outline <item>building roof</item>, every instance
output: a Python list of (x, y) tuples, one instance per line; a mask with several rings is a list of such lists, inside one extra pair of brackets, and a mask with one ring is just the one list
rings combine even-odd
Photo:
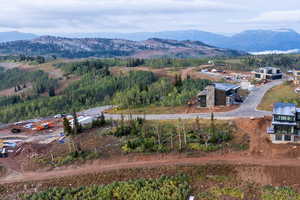
[(289, 103), (275, 103), (273, 109), (273, 114), (278, 115), (295, 116), (296, 112), (296, 108), (297, 109), (295, 104)]
[(261, 70), (265, 70), (263, 71), (268, 70), (272, 70), (272, 72), (275, 70), (280, 70), (280, 68), (272, 67), (261, 67), (255, 70), (256, 73), (261, 73)]
[(214, 83), (216, 89), (219, 90), (226, 91), (238, 89), (241, 87), (238, 85), (237, 85), (226, 83)]
[(205, 89), (199, 93), (198, 94), (197, 96), (206, 96), (208, 93), (206, 89)]

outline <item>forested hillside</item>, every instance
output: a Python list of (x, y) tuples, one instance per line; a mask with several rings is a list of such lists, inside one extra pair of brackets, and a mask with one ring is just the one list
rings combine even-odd
[(174, 57), (181, 58), (192, 57), (196, 58), (201, 57), (226, 56), (234, 56), (245, 55), (245, 53), (243, 52), (219, 48), (208, 45), (198, 41), (181, 41), (161, 39), (154, 38), (139, 42), (119, 39), (110, 39), (88, 38), (81, 39), (73, 38), (74, 39), (48, 36), (44, 36), (31, 40), (14, 41), (12, 42), (0, 43), (0, 54), (23, 54), (31, 56), (49, 56), (53, 55), (58, 57), (71, 58), (102, 57), (133, 57), (144, 58), (167, 57)]
[[(123, 60), (117, 59), (106, 59), (102, 60), (89, 60), (56, 64), (55, 66), (63, 71), (66, 77), (70, 75), (75, 76), (79, 76), (81, 79), (72, 83), (58, 95), (51, 88), (56, 88), (57, 80), (50, 79), (47, 75), (40, 71), (30, 72), (24, 72), (19, 69), (14, 69), (2, 72), (4, 77), (9, 76), (6, 80), (4, 85), (8, 87), (14, 86), (13, 83), (24, 83), (31, 80), (34, 84), (33, 89), (35, 92), (25, 98), (15, 95), (8, 97), (0, 97), (0, 122), (8, 122), (37, 117), (46, 116), (63, 112), (70, 112), (74, 110), (80, 110), (100, 105), (109, 105), (114, 104), (123, 107), (129, 107), (150, 105), (165, 106), (173, 106), (185, 104), (210, 82), (206, 80), (193, 80), (191, 79), (183, 80), (178, 76), (174, 77), (176, 81), (165, 78), (158, 78), (152, 72), (140, 71), (131, 71), (122, 75), (117, 75), (111, 74), (110, 69), (112, 66), (116, 66), (123, 63), (132, 63), (132, 59)], [(154, 62), (149, 60), (143, 62)], [(46, 92), (48, 95), (41, 95)]]
[[(30, 118), (50, 115), (62, 112), (71, 112), (73, 109), (80, 110), (100, 105), (109, 105), (114, 104), (124, 108), (130, 108), (148, 106), (165, 106), (163, 107), (185, 105), (191, 99), (210, 82), (206, 80), (194, 80), (190, 78), (183, 80), (174, 73), (172, 79), (168, 78), (159, 78), (150, 72), (132, 70), (132, 72), (128, 72), (132, 68), (141, 66), (145, 67), (162, 68), (167, 67), (176, 69), (180, 68), (203, 65), (208, 63), (209, 59), (205, 58), (191, 58), (187, 59), (167, 58), (146, 59), (128, 58), (112, 58), (108, 59), (92, 59), (75, 61), (55, 62), (52, 68), (58, 69), (63, 73), (61, 78), (67, 81), (71, 77), (77, 77), (74, 82), (70, 82), (60, 90), (59, 81), (48, 77), (46, 73), (42, 71), (25, 71), (17, 68), (6, 70), (0, 67), (0, 90), (11, 88), (15, 88), (16, 92), (24, 90), (24, 87), (31, 86), (30, 93), (23, 95), (18, 94), (7, 97), (4, 96), (0, 97), (0, 122), (16, 121), (20, 119)], [(300, 57), (297, 55), (268, 55), (266, 56), (247, 56), (231, 59), (217, 58), (213, 60), (216, 68), (248, 71), (256, 69), (257, 67), (270, 66), (279, 67), (284, 71), (300, 66)], [(125, 71), (121, 73), (111, 73), (112, 67), (127, 67)], [(6, 57), (17, 61), (21, 57)], [(55, 94), (57, 89), (59, 89), (59, 93)]]

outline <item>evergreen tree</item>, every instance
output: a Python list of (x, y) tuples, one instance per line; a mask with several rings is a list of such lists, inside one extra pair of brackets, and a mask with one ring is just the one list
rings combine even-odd
[(214, 114), (212, 111), (210, 121), (210, 131), (211, 135), (214, 135), (215, 133), (215, 123)]
[(54, 86), (53, 88), (52, 86), (50, 89), (49, 87), (48, 93), (49, 97), (52, 97), (56, 95), (55, 90)]
[(72, 134), (72, 128), (68, 119), (64, 117), (63, 119), (64, 133), (68, 136)]
[(103, 112), (102, 111), (99, 121), (100, 119), (100, 125), (102, 126), (106, 124), (106, 120)]
[(73, 134), (75, 135), (79, 134), (80, 130), (80, 125), (78, 121), (77, 115), (74, 109), (73, 114)]

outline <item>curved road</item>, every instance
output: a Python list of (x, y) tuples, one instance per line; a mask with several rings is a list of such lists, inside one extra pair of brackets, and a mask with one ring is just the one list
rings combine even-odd
[[(262, 117), (266, 115), (271, 115), (271, 112), (263, 111), (259, 111), (256, 109), (259, 104), (267, 91), (273, 87), (282, 84), (284, 80), (277, 80), (266, 84), (260, 87), (256, 88), (252, 91), (244, 102), (240, 107), (234, 110), (228, 112), (224, 112), (214, 113), (215, 118), (220, 119), (246, 118), (255, 117)], [(165, 120), (180, 119), (178, 118), (185, 119), (192, 119), (197, 117), (202, 118), (210, 118), (210, 113), (190, 113), (188, 114), (156, 114), (136, 115), (132, 115), (133, 118), (140, 117), (144, 117), (148, 120)], [(93, 115), (97, 115), (102, 112), (113, 107), (111, 106), (105, 106), (101, 107), (90, 109), (80, 113), (85, 114), (93, 116)], [(120, 119), (122, 115), (116, 114), (105, 114), (105, 117), (109, 119)], [(124, 115), (124, 118), (128, 118), (128, 115)]]

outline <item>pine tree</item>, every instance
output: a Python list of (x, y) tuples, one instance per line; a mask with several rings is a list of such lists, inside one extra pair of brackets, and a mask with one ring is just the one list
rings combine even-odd
[(102, 126), (106, 124), (106, 120), (103, 112), (102, 111), (100, 118), (100, 125)]
[(64, 117), (63, 120), (64, 133), (68, 136), (72, 134), (72, 128), (68, 119)]
[(75, 111), (73, 111), (73, 134), (75, 135), (79, 134), (80, 130), (80, 126), (78, 120), (77, 115)]
[(54, 87), (50, 87), (48, 91), (48, 95), (51, 97), (56, 96), (55, 89)]
[(215, 122), (214, 118), (214, 114), (212, 111), (211, 115), (210, 124), (210, 131), (211, 135), (214, 135), (215, 133), (215, 125), (214, 120)]

